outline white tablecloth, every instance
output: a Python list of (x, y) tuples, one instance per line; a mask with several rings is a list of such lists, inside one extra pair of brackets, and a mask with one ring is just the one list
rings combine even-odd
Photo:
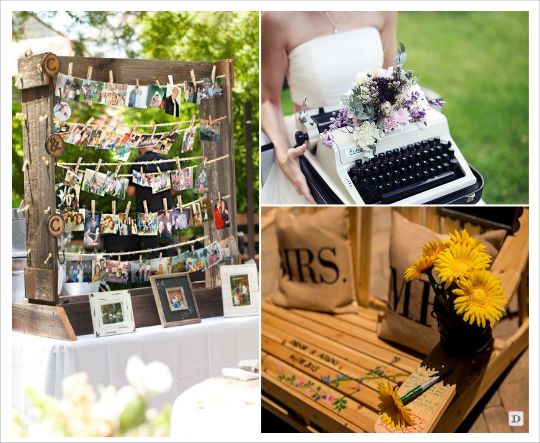
[(221, 375), (221, 368), (236, 366), (240, 359), (259, 359), (259, 316), (229, 318), (219, 317), (203, 319), (201, 323), (167, 328), (156, 326), (141, 328), (134, 333), (97, 338), (93, 335), (79, 336), (75, 343), (13, 332), (12, 342), (13, 363), (13, 407), (26, 415), (31, 406), (23, 391), (23, 385), (29, 385), (40, 391), (60, 398), (62, 379), (78, 372), (87, 372), (91, 385), (113, 385), (119, 388), (127, 384), (125, 370), (128, 358), (136, 353), (146, 363), (159, 360), (169, 367), (173, 375), (173, 386), (169, 392), (155, 397), (151, 406), (160, 407), (166, 403), (172, 404), (181, 393), (203, 380)]

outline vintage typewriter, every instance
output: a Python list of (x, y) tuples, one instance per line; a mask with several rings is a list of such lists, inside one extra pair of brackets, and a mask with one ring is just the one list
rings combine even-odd
[(325, 108), (306, 110), (304, 101), (303, 109), (296, 114), (298, 130), (295, 135), (297, 145), (307, 143), (306, 155), (300, 158), (300, 164), (314, 198), (320, 204), (349, 204), (353, 205), (394, 204), (410, 205), (423, 204), (451, 204), (474, 203), (480, 201), (484, 178), (469, 166), (451, 136), (446, 117), (434, 109), (427, 111), (428, 127), (420, 129), (417, 124), (410, 124), (402, 131), (386, 135), (377, 146), (374, 158), (362, 163), (361, 153), (350, 133), (343, 131), (334, 131), (336, 146), (332, 150), (322, 145), (320, 135), (331, 123), (330, 119), (339, 107), (333, 109)]

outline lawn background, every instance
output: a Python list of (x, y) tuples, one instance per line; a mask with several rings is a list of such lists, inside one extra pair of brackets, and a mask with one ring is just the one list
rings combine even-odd
[[(529, 43), (528, 12), (399, 12), (397, 38), (405, 44), (408, 57), (405, 68), (414, 70), (420, 84), (438, 93), (448, 104), (442, 109), (448, 120), (451, 134), (467, 161), (481, 173), (485, 180), (483, 198), (487, 204), (529, 204)], [(283, 111), (286, 116), (294, 111), (289, 91), (285, 89), (282, 94)]]

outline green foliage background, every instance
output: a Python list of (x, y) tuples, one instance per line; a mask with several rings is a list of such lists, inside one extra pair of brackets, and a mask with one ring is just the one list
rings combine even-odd
[[(258, 190), (258, 164), (259, 84), (259, 13), (255, 12), (95, 12), (67, 12), (72, 21), (68, 25), (72, 41), (77, 56), (111, 57), (107, 48), (113, 45), (121, 47), (129, 58), (194, 61), (216, 61), (227, 58), (234, 59), (235, 75), (235, 88), (233, 92), (233, 107), (237, 203), (237, 212), (247, 212), (246, 190), (248, 185)], [(19, 90), (13, 88), (12, 142), (13, 170), (12, 205), (17, 208), (24, 195), (22, 169), (22, 122), (15, 118), (16, 113), (21, 111)], [(19, 12), (13, 17), (13, 40), (25, 38), (25, 23), (30, 19), (39, 21), (43, 26), (61, 34), (67, 34), (67, 29), (62, 29), (56, 23), (57, 12)], [(254, 183), (247, 184), (244, 124), (244, 106), (246, 101), (252, 101)], [(121, 120), (126, 123), (136, 122), (142, 123), (175, 121), (161, 110), (142, 110), (122, 108)], [(71, 120), (85, 121), (92, 116), (96, 117), (102, 113), (105, 120), (112, 118), (115, 111), (99, 105), (90, 106), (71, 102), (73, 112)], [(61, 158), (64, 162), (75, 161), (80, 156), (90, 163), (102, 157), (104, 162), (112, 159), (112, 154), (70, 145)], [(189, 120), (193, 112), (197, 112), (197, 105), (183, 103), (180, 120)], [(90, 194), (81, 193), (83, 206), (89, 207)], [(110, 207), (109, 201), (105, 197), (98, 202), (105, 207)], [(254, 193), (254, 206), (258, 212), (258, 192)], [(100, 30), (95, 36), (86, 31), (90, 28)], [(195, 156), (199, 146), (197, 137), (195, 147)], [(138, 154), (132, 153), (130, 161), (134, 160)], [(175, 156), (173, 148), (169, 156)]]

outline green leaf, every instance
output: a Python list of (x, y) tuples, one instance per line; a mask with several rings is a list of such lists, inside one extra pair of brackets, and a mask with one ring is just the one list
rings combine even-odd
[(121, 433), (124, 433), (131, 429), (140, 425), (144, 423), (146, 419), (146, 404), (140, 396), (136, 396), (134, 399), (129, 402), (121, 414), (119, 418), (119, 429)]

